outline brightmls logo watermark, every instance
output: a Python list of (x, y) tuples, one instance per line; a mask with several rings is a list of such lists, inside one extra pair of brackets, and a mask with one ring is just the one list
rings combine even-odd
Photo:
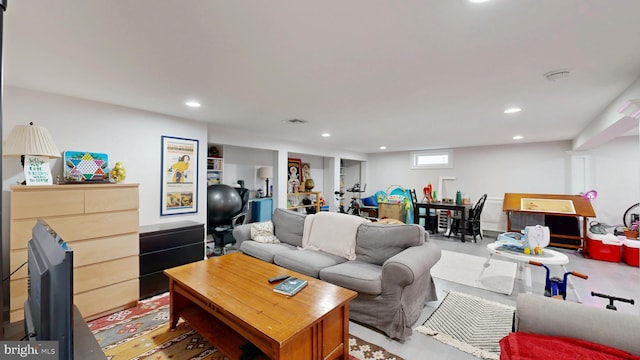
[(0, 341), (0, 358), (10, 360), (16, 359), (43, 360), (58, 360), (58, 341), (34, 341), (30, 342), (26, 341)]

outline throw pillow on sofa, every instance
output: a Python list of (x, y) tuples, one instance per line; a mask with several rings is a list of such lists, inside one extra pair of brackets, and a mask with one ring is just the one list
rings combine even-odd
[(277, 238), (274, 233), (274, 227), (272, 221), (267, 221), (263, 222), (251, 223), (251, 239), (257, 242), (266, 243), (278, 243), (280, 242)]

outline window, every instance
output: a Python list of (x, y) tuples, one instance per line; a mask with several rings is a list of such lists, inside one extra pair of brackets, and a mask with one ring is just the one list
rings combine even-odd
[(428, 151), (420, 151), (411, 153), (411, 169), (438, 168), (453, 168), (452, 150), (430, 150)]

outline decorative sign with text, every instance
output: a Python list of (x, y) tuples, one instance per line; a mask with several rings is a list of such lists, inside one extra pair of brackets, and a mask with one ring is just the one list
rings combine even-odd
[(49, 158), (40, 156), (25, 155), (24, 171), (27, 185), (52, 185), (52, 177), (51, 173), (50, 168)]

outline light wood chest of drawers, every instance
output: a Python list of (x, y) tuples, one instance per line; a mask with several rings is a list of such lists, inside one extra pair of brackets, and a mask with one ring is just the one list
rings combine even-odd
[[(85, 318), (92, 319), (108, 313), (134, 305), (139, 297), (139, 240), (139, 203), (138, 184), (77, 184), (71, 185), (30, 186), (12, 186), (10, 198), (10, 271), (14, 271), (27, 260), (27, 243), (31, 236), (31, 231), (38, 218), (44, 219), (74, 251), (74, 301)], [(10, 322), (22, 321), (24, 303), (27, 297), (27, 265), (10, 277)]]

